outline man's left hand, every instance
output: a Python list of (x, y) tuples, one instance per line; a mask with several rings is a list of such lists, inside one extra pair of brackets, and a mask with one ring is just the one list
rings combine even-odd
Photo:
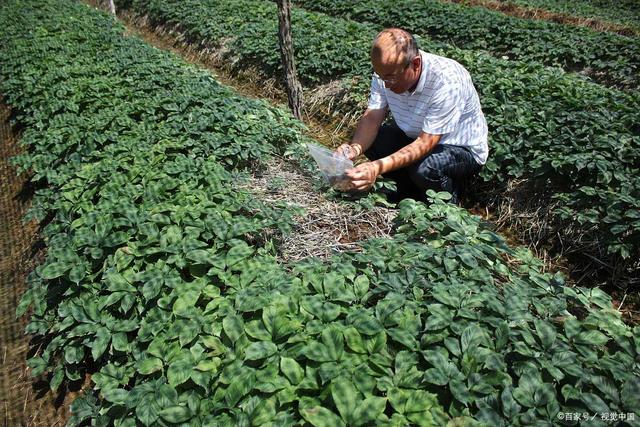
[(380, 165), (375, 162), (365, 162), (345, 172), (345, 174), (350, 181), (352, 189), (359, 191), (365, 191), (372, 187), (380, 172)]

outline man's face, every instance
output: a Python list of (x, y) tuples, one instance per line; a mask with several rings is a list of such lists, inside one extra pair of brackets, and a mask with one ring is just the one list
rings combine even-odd
[(414, 86), (420, 78), (420, 69), (421, 59), (419, 54), (408, 63), (386, 63), (383, 61), (376, 61), (373, 63), (373, 67), (376, 74), (383, 80), (385, 87), (395, 93), (399, 94), (405, 92)]

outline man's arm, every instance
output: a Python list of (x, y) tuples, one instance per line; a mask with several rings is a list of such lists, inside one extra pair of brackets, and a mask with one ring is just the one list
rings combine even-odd
[(378, 174), (384, 174), (405, 167), (414, 163), (428, 154), (439, 142), (441, 135), (434, 135), (423, 132), (411, 143), (392, 154), (386, 157), (377, 160), (372, 163), (376, 163), (379, 170)]
[(358, 123), (350, 144), (342, 144), (337, 150), (338, 153), (345, 153), (348, 158), (352, 160), (369, 149), (375, 139), (381, 125), (384, 121), (388, 113), (388, 107), (380, 109), (367, 109), (361, 118)]
[(422, 132), (416, 140), (392, 154), (386, 157), (370, 162), (364, 163), (346, 173), (349, 178), (354, 189), (359, 190), (365, 190), (372, 186), (379, 175), (405, 167), (416, 162), (428, 154), (440, 141), (441, 135), (435, 135)]

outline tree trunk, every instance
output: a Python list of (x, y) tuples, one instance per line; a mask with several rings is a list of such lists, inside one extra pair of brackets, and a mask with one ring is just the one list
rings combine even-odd
[(109, 10), (111, 14), (116, 15), (116, 11), (115, 7), (114, 0), (109, 0)]
[(282, 62), (285, 75), (285, 82), (288, 98), (289, 106), (296, 118), (302, 119), (302, 88), (297, 78), (294, 58), (290, 19), (290, 11), (291, 5), (290, 0), (278, 0), (279, 30), (279, 42)]

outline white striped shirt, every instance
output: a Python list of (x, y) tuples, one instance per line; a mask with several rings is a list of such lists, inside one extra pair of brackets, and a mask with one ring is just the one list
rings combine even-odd
[(409, 138), (417, 138), (421, 132), (442, 136), (439, 143), (468, 147), (479, 164), (485, 164), (488, 156), (487, 136), (488, 132), (486, 120), (482, 111), (478, 95), (468, 72), (464, 67), (454, 60), (420, 51), (422, 58), (422, 71), (417, 85), (414, 91), (397, 94), (386, 88), (381, 78), (374, 74), (371, 85), (371, 91), (368, 104), (368, 109), (381, 109), (388, 106), (398, 126)]

